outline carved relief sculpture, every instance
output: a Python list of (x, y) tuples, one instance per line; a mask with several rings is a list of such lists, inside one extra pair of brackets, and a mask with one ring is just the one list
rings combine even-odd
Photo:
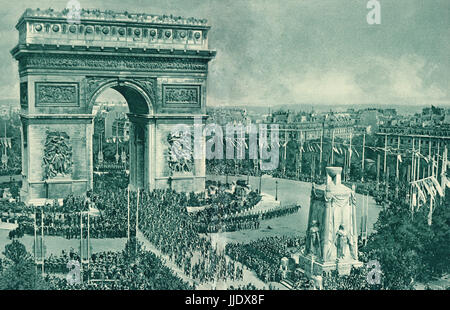
[(19, 69), (23, 70), (31, 68), (39, 68), (86, 69), (110, 69), (115, 70), (130, 69), (134, 71), (151, 71), (155, 70), (180, 71), (198, 71), (203, 72), (207, 71), (207, 64), (205, 60), (199, 59), (179, 59), (147, 57), (131, 56), (122, 57), (116, 56), (103, 56), (99, 57), (94, 55), (54, 55), (50, 58), (39, 55), (31, 55), (22, 59), (19, 64)]
[(200, 86), (178, 85), (163, 85), (164, 106), (165, 105), (200, 105)]
[(51, 132), (47, 131), (46, 135), (46, 139), (44, 147), (44, 155), (43, 159), (44, 173), (44, 179), (49, 179), (57, 177), (64, 177), (70, 175), (72, 171), (72, 148), (70, 144), (70, 139), (68, 135), (64, 132)]
[(181, 133), (176, 134), (170, 133), (167, 139), (169, 145), (168, 152), (168, 164), (171, 174), (176, 173), (182, 173), (191, 172), (193, 168), (193, 158), (192, 154), (191, 141), (192, 138), (188, 135), (184, 135)]
[(97, 89), (103, 84), (104, 84), (111, 80), (111, 78), (99, 77), (89, 77), (85, 78), (85, 91), (88, 102), (92, 99), (92, 97)]
[(36, 105), (64, 106), (78, 106), (78, 84), (74, 83), (45, 83), (38, 82), (36, 85)]

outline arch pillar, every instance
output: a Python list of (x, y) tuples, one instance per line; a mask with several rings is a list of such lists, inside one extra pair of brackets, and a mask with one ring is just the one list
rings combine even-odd
[(151, 190), (155, 189), (155, 174), (154, 170), (155, 164), (155, 155), (156, 155), (154, 142), (155, 128), (155, 120), (151, 118), (147, 118), (146, 115), (142, 115), (128, 114), (130, 122), (130, 137), (129, 141), (130, 163), (130, 185), (132, 190), (136, 190), (139, 188), (143, 188)]
[(92, 152), (93, 114), (73, 114), (69, 115), (57, 114), (42, 114), (34, 115), (21, 114), (22, 132), (22, 155), (24, 159), (22, 163), (22, 186), (20, 194), (21, 200), (29, 204), (42, 205), (48, 200), (61, 198), (70, 195), (82, 195), (93, 188), (93, 154)]

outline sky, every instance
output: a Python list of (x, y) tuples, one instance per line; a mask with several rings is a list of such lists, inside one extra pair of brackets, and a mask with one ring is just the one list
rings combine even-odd
[[(217, 51), (217, 57), (210, 63), (207, 104), (211, 106), (223, 106), (332, 105), (434, 105), (450, 107), (450, 0), (379, 0), (381, 7), (381, 25), (368, 25), (366, 17), (370, 10), (366, 8), (368, 0), (153, 0), (113, 0), (107, 1), (79, 0), (81, 7), (154, 14), (163, 14), (189, 17), (206, 18), (212, 27), (209, 33), (209, 47)], [(17, 62), (10, 56), (10, 50), (17, 44), (18, 34), (14, 27), (26, 8), (36, 8), (61, 10), (66, 7), (67, 0), (35, 0), (3, 1), (0, 10), (0, 99), (18, 99), (19, 94)]]

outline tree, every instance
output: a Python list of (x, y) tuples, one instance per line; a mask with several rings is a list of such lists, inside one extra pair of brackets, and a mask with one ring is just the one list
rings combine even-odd
[(437, 202), (433, 215), (433, 222), (431, 226), (427, 224), (428, 209), (427, 205), (423, 206), (412, 215), (408, 204), (402, 199), (395, 199), (390, 202), (389, 207), (380, 212), (378, 220), (374, 226), (376, 232), (370, 236), (366, 247), (360, 248), (370, 260), (377, 259), (383, 272), (383, 287), (387, 289), (411, 289), (416, 281), (426, 282), (435, 277), (439, 277), (450, 269), (450, 211), (448, 207), (448, 201)]
[(46, 289), (47, 287), (41, 276), (36, 273), (35, 265), (31, 256), (26, 250), (25, 246), (17, 240), (13, 240), (11, 244), (6, 245), (3, 254), (5, 255), (6, 259), (3, 264), (0, 276), (0, 290), (25, 290)]
[(17, 264), (24, 260), (26, 260), (29, 254), (26, 250), (25, 246), (17, 240), (13, 240), (12, 243), (9, 244), (5, 246), (5, 250), (3, 253), (7, 259), (11, 260), (14, 264)]

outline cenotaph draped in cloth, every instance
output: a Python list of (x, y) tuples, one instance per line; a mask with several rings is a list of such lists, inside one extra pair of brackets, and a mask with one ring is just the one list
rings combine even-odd
[(357, 267), (363, 266), (358, 260), (358, 241), (356, 221), (356, 199), (354, 187), (351, 189), (341, 184), (342, 167), (327, 167), (327, 182), (323, 185), (319, 185), (313, 184), (311, 193), (310, 208), (308, 222), (308, 227), (306, 233), (306, 246), (302, 252), (294, 254), (293, 258), (306, 273), (311, 276), (320, 275), (325, 272), (337, 269), (340, 274), (348, 274), (352, 266)]

